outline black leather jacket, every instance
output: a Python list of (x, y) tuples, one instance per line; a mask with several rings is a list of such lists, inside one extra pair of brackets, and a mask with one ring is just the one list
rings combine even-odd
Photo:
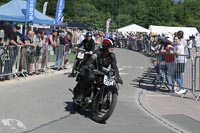
[(95, 43), (93, 39), (89, 40), (88, 39), (84, 39), (78, 46), (79, 48), (83, 46), (83, 47), (87, 52), (92, 51), (96, 50), (95, 49)]
[(93, 58), (92, 60), (92, 56), (87, 62), (86, 65), (94, 64), (95, 69), (97, 69), (97, 65), (98, 67), (98, 68), (100, 71), (103, 67), (108, 68), (110, 65), (111, 67), (111, 68), (115, 70), (116, 74), (116, 76), (120, 77), (119, 76), (119, 72), (117, 64), (116, 57), (114, 53), (110, 53), (106, 54), (105, 53), (102, 49), (99, 49), (97, 50), (93, 53), (97, 55), (97, 64), (96, 62)]
[[(80, 74), (82, 77), (83, 78), (78, 78), (82, 80), (84, 79), (85, 81), (85, 79), (89, 80), (91, 79), (91, 80), (94, 78), (89, 78), (90, 77), (93, 77), (91, 73), (91, 76), (89, 73), (89, 77), (86, 76), (88, 75), (85, 73), (85, 67), (89, 67), (91, 70), (91, 68), (94, 69), (94, 68), (100, 70), (102, 70), (103, 66), (104, 68), (108, 68), (110, 65), (110, 68), (115, 70), (115, 78), (118, 83), (123, 84), (123, 80), (121, 78), (119, 74), (119, 72), (117, 64), (116, 57), (114, 53), (109, 53), (105, 54), (105, 52), (101, 49), (97, 49), (99, 50), (94, 51), (94, 54), (98, 55), (97, 56), (97, 63), (95, 58), (94, 60), (93, 57), (90, 57), (87, 61), (84, 67), (81, 68), (84, 68), (80, 70)], [(76, 80), (78, 81), (78, 79)]]

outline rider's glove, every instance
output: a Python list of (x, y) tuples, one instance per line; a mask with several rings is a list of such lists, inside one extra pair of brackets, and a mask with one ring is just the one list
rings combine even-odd
[(116, 76), (116, 78), (115, 78), (117, 83), (122, 84), (123, 84), (123, 81), (120, 76)]

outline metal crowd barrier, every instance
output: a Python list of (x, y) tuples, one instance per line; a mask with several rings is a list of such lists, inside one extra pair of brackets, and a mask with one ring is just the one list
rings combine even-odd
[[(26, 76), (26, 75), (28, 71), (28, 65), (29, 63), (27, 59), (27, 53), (28, 55), (26, 48), (22, 46), (23, 47), (9, 46), (0, 46), (0, 77), (4, 78), (9, 77), (15, 77), (19, 78), (19, 76), (27, 77)], [(41, 53), (37, 55), (35, 53), (34, 57), (34, 61), (32, 70), (35, 71), (43, 72), (47, 72), (50, 69), (65, 69), (65, 63), (67, 52), (67, 47), (64, 45), (59, 45), (54, 48), (49, 45), (45, 44), (41, 49)], [(37, 64), (36, 62), (37, 60)]]
[(47, 55), (48, 53), (47, 57), (48, 57), (47, 61), (48, 67), (52, 68), (53, 69), (63, 69), (64, 71), (65, 65), (64, 61), (66, 57), (66, 46), (64, 45), (59, 45), (53, 48), (52, 46), (48, 46), (48, 50)]
[[(195, 60), (194, 63), (195, 61), (194, 65), (195, 63), (194, 68), (194, 81), (193, 79), (194, 85), (194, 92), (199, 92), (200, 90), (200, 56), (196, 56), (194, 60)], [(196, 97), (196, 101), (200, 98), (200, 94)]]
[[(197, 72), (194, 72), (194, 68), (196, 65), (196, 63), (194, 63), (194, 59), (191, 57), (190, 59), (188, 55), (181, 55), (163, 54), (158, 54), (157, 57), (157, 66), (159, 67), (156, 67), (157, 71), (157, 79), (159, 81), (155, 83), (159, 84), (159, 89), (162, 87), (164, 87), (168, 89), (169, 90), (183, 88), (189, 90), (186, 92), (190, 92), (196, 97), (195, 93), (195, 89), (194, 84), (196, 84), (196, 82), (194, 79), (195, 75), (193, 75)], [(181, 96), (183, 97), (186, 93)]]
[(10, 55), (9, 51), (9, 47), (5, 46), (0, 46), (0, 77), (11, 76), (12, 75), (12, 71), (9, 69), (11, 69), (10, 64), (10, 57), (9, 53)]
[(6, 77), (10, 78), (11, 77), (18, 77), (19, 69), (20, 55), (21, 47), (17, 48), (16, 46), (0, 46), (0, 58), (1, 56), (0, 61), (0, 77)]

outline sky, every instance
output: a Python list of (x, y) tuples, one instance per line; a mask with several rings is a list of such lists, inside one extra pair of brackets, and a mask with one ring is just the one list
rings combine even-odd
[(174, 0), (176, 2), (183, 1), (185, 0)]

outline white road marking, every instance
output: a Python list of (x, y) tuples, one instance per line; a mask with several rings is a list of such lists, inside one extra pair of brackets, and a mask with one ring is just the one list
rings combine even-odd
[(132, 68), (132, 66), (121, 66), (124, 68)]
[(7, 127), (8, 127), (12, 130), (14, 130), (23, 129), (23, 130), (27, 128), (25, 126), (21, 121), (14, 119), (2, 119), (1, 121), (4, 126)]
[(144, 69), (144, 67), (138, 67), (140, 66), (136, 67), (136, 68), (140, 69)]
[(128, 73), (121, 73), (120, 71), (119, 75), (128, 75)]
[(119, 71), (124, 70), (124, 68), (119, 68)]
[(147, 95), (145, 96), (154, 97), (171, 97), (168, 95)]
[(128, 75), (128, 73), (126, 73), (120, 72), (126, 68), (132, 68), (132, 66), (121, 66), (120, 68), (119, 66), (119, 71), (120, 73), (118, 74), (123, 75)]

